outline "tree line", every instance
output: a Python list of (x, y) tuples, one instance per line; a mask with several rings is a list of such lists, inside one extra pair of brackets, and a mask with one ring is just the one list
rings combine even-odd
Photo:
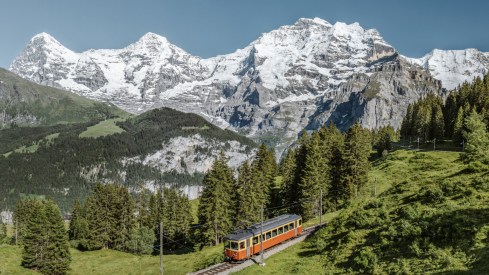
[(473, 111), (481, 115), (486, 126), (489, 127), (489, 75), (486, 74), (483, 78), (477, 77), (471, 84), (465, 82), (449, 93), (444, 103), (442, 96), (431, 93), (412, 104), (409, 105), (406, 114), (403, 119), (400, 133), (402, 137), (420, 138), (420, 142), (426, 142), (433, 139), (440, 140), (450, 139), (456, 145), (460, 145), (464, 139), (463, 133), (468, 131), (466, 120)]

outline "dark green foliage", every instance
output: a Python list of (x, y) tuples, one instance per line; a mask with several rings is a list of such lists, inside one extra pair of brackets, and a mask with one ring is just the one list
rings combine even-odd
[[(42, 141), (37, 151), (31, 154), (13, 153), (6, 158), (0, 155), (0, 190), (6, 190), (5, 199), (0, 200), (0, 209), (12, 209), (18, 199), (23, 195), (35, 194), (46, 196), (50, 195), (58, 204), (63, 213), (69, 212), (75, 199), (82, 201), (95, 187), (99, 180), (123, 183), (126, 187), (135, 187), (144, 181), (154, 181), (159, 184), (168, 182), (175, 183), (175, 189), (181, 185), (200, 185), (204, 175), (199, 173), (194, 174), (171, 172), (162, 173), (156, 168), (148, 166), (138, 162), (123, 164), (122, 159), (138, 156), (144, 156), (157, 150), (161, 149), (161, 144), (176, 136), (190, 136), (198, 134), (204, 138), (220, 141), (237, 140), (249, 150), (258, 147), (252, 140), (230, 131), (221, 129), (208, 123), (205, 119), (193, 114), (187, 114), (166, 108), (152, 110), (117, 125), (126, 132), (95, 138), (79, 138), (79, 131), (71, 131), (61, 132), (53, 144)], [(184, 126), (196, 126), (197, 128), (185, 129)], [(70, 188), (65, 195), (64, 188)], [(51, 129), (45, 133), (56, 131)], [(30, 141), (39, 141), (35, 135), (35, 140)], [(125, 177), (120, 176), (125, 172)]]
[(368, 138), (368, 132), (357, 122), (349, 129), (345, 136), (345, 159), (346, 167), (345, 171), (346, 175), (346, 180), (348, 180), (351, 194), (353, 194), (354, 190), (360, 191), (367, 181), (368, 172), (370, 168), (370, 164), (368, 160), (370, 153), (370, 144)]
[(391, 144), (392, 140), (391, 138), (391, 134), (389, 131), (389, 126), (385, 127), (381, 127), (379, 130), (378, 137), (379, 135), (377, 142), (375, 143), (377, 148), (377, 153), (379, 157), (383, 156), (384, 151), (386, 150), (388, 151), (392, 149), (392, 145)]
[(485, 160), (489, 155), (489, 133), (487, 132), (485, 123), (483, 121), (483, 115), (479, 114), (473, 109), (472, 112), (466, 119), (465, 124), (466, 130), (463, 131), (463, 136), (467, 143), (465, 149), (465, 154), (461, 154), (461, 158), (466, 164), (477, 161), (480, 163), (481, 160)]
[(22, 265), (28, 268), (39, 270), (43, 274), (66, 274), (69, 269), (69, 265), (71, 261), (71, 255), (69, 249), (68, 235), (65, 229), (61, 214), (57, 206), (50, 200), (41, 202), (34, 200), (30, 205), (32, 206), (23, 239)]
[(83, 239), (79, 237), (80, 230), (80, 223), (82, 218), (83, 220), (83, 216), (82, 207), (79, 201), (80, 200), (75, 200), (73, 207), (71, 211), (71, 217), (69, 229), (68, 233), (70, 241), (71, 240), (76, 240)]
[(156, 238), (154, 232), (146, 226), (144, 226), (138, 229), (131, 229), (128, 239), (125, 244), (128, 250), (129, 251), (135, 254), (152, 254), (153, 248), (147, 245), (151, 245), (155, 242)]
[(200, 230), (200, 242), (204, 245), (217, 245), (223, 237), (232, 231), (234, 221), (229, 219), (234, 216), (235, 208), (237, 187), (234, 178), (233, 172), (227, 164), (227, 159), (221, 150), (221, 154), (214, 161), (211, 168), (206, 174), (203, 181), (203, 188), (201, 197), (199, 202), (198, 213), (198, 220), (199, 224), (209, 224)]

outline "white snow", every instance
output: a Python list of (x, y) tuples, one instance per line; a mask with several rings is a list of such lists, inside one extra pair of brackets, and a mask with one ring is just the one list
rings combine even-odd
[(489, 70), (489, 53), (484, 53), (472, 48), (462, 50), (443, 50), (435, 49), (421, 58), (412, 58), (404, 57), (410, 62), (428, 69), (435, 78), (441, 80), (444, 88), (451, 90), (466, 81), (470, 83), (476, 76), (483, 77)]

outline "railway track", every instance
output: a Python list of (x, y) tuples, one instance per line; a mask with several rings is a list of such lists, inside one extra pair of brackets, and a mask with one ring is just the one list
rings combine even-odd
[[(235, 267), (243, 264), (247, 262), (252, 261), (259, 264), (261, 258), (260, 254), (257, 255), (255, 255), (244, 261), (236, 262), (225, 262), (218, 264), (206, 269), (192, 273), (192, 274), (207, 275), (213, 275), (220, 274), (226, 271)], [(311, 226), (303, 229), (301, 235), (287, 240), (281, 243), (275, 245), (264, 250), (265, 254), (271, 250), (272, 250), (288, 243), (301, 236), (308, 235), (313, 233), (321, 227), (315, 224), (315, 226)]]

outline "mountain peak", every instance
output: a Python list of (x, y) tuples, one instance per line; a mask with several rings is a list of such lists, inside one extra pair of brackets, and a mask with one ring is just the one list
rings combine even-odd
[(51, 43), (61, 44), (57, 41), (57, 40), (47, 33), (43, 32), (42, 33), (35, 35), (30, 41), (31, 43), (36, 41), (41, 40), (48, 44)]

